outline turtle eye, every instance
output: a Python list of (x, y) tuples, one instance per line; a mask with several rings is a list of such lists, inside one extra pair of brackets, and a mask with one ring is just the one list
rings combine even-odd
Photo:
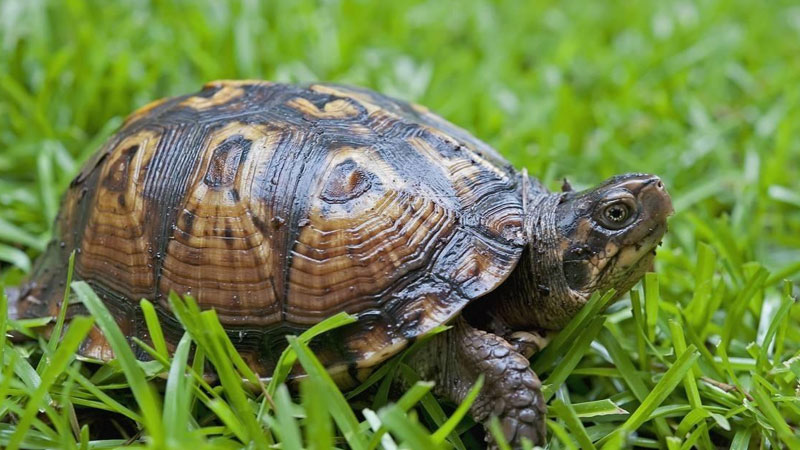
[(629, 225), (633, 218), (634, 214), (634, 210), (633, 206), (628, 199), (619, 199), (606, 204), (601, 208), (597, 218), (601, 225), (606, 228), (614, 230), (617, 230)]

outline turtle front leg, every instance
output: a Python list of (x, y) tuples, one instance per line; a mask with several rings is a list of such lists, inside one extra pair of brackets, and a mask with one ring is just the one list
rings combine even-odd
[(491, 448), (495, 448), (488, 426), (492, 416), (498, 416), (506, 438), (513, 448), (521, 448), (523, 439), (528, 439), (535, 445), (545, 444), (545, 404), (541, 391), (541, 383), (536, 375), (530, 368), (529, 361), (508, 342), (497, 335), (471, 327), (464, 319), (458, 318), (452, 329), (436, 336), (418, 352), (410, 356), (409, 362), (423, 378), (435, 381), (434, 393), (457, 403), (462, 401), (480, 375), (484, 374), (484, 386), (471, 408), (473, 418), (484, 425)]

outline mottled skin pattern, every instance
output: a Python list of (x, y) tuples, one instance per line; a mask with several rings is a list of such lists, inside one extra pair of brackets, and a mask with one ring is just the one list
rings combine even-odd
[[(423, 108), (359, 88), (320, 84), (296, 86), (256, 81), (221, 81), (207, 84), (200, 93), (156, 101), (133, 113), (73, 181), (63, 199), (54, 239), (23, 286), (9, 291), (12, 314), (17, 317), (53, 316), (60, 308), (69, 253), (76, 251), (75, 278), (87, 281), (103, 299), (127, 335), (149, 340), (137, 301), (145, 297), (155, 302), (168, 342), (174, 346), (182, 332), (165, 299), (172, 290), (195, 297), (201, 307), (215, 309), (241, 354), (258, 373), (269, 377), (285, 344), (284, 335), (297, 333), (342, 310), (357, 316), (359, 321), (313, 340), (313, 349), (344, 387), (364, 379), (370, 370), (439, 324), (452, 323), (453, 329), (439, 335), (409, 360), (425, 378), (435, 379), (438, 395), (459, 402), (481, 373), (487, 382), (472, 409), (475, 419), (484, 423), (494, 414), (501, 418), (506, 436), (516, 448), (524, 438), (544, 443), (544, 410), (539, 381), (525, 359), (543, 346), (549, 332), (559, 330), (597, 289), (629, 289), (649, 266), (672, 207), (658, 178), (637, 174), (613, 178), (589, 192), (550, 193), (535, 179), (516, 171), (495, 150)], [(114, 356), (103, 335), (95, 329), (80, 348), (81, 354), (107, 361)], [(81, 305), (70, 305), (69, 316), (86, 313)]]

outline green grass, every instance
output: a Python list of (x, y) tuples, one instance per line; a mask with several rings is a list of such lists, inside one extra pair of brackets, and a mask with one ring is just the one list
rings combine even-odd
[[(554, 348), (533, 358), (550, 399), (550, 448), (797, 448), (800, 405), (796, 394), (800, 377), (800, 312), (793, 299), (800, 263), (800, 8), (789, 1), (756, 2), (739, 0), (605, 2), (583, 1), (257, 1), (106, 2), (82, 0), (0, 0), (0, 284), (15, 286), (47, 243), (61, 194), (82, 163), (134, 108), (158, 97), (196, 91), (205, 81), (221, 78), (260, 78), (288, 81), (329, 80), (361, 85), (426, 105), (499, 149), (509, 160), (556, 188), (564, 176), (581, 189), (617, 172), (638, 171), (660, 174), (671, 192), (676, 210), (653, 276), (605, 313), (580, 315)], [(103, 367), (74, 359), (71, 353), (92, 322), (73, 322), (61, 343), (40, 340), (14, 345), (3, 331), (25, 325), (0, 318), (0, 446), (12, 448), (106, 448), (124, 445), (183, 448), (296, 448), (303, 443), (313, 449), (441, 446), (480, 449), (481, 432), (452, 405), (440, 404), (399, 359), (369, 381), (374, 384), (355, 396), (336, 391), (306, 346), (307, 336), (292, 340), (285, 361), (297, 361), (311, 374), (293, 397), (279, 380), (266, 386), (254, 381), (218, 328), (213, 313), (202, 313), (174, 298), (187, 332), (173, 356), (156, 337), (150, 363), (136, 362), (103, 307), (82, 283), (73, 290), (92, 310), (94, 323), (110, 335), (119, 359)], [(210, 386), (200, 374), (204, 360), (217, 368), (221, 382)], [(406, 378), (411, 389), (390, 396), (388, 377)]]

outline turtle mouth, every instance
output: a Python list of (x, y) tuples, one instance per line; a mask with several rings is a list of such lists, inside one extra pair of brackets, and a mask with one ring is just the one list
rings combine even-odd
[(667, 230), (667, 223), (659, 223), (654, 225), (645, 236), (633, 243), (621, 247), (614, 258), (620, 264), (629, 266), (634, 265), (649, 254), (654, 254), (656, 248), (662, 243), (662, 239)]
[(604, 267), (599, 271), (598, 276), (597, 288), (604, 290), (614, 288), (620, 296), (633, 287), (646, 272), (652, 271), (657, 247), (661, 245), (667, 227), (666, 223), (660, 223), (653, 226), (645, 236), (633, 243), (621, 246), (615, 254), (609, 258)]

